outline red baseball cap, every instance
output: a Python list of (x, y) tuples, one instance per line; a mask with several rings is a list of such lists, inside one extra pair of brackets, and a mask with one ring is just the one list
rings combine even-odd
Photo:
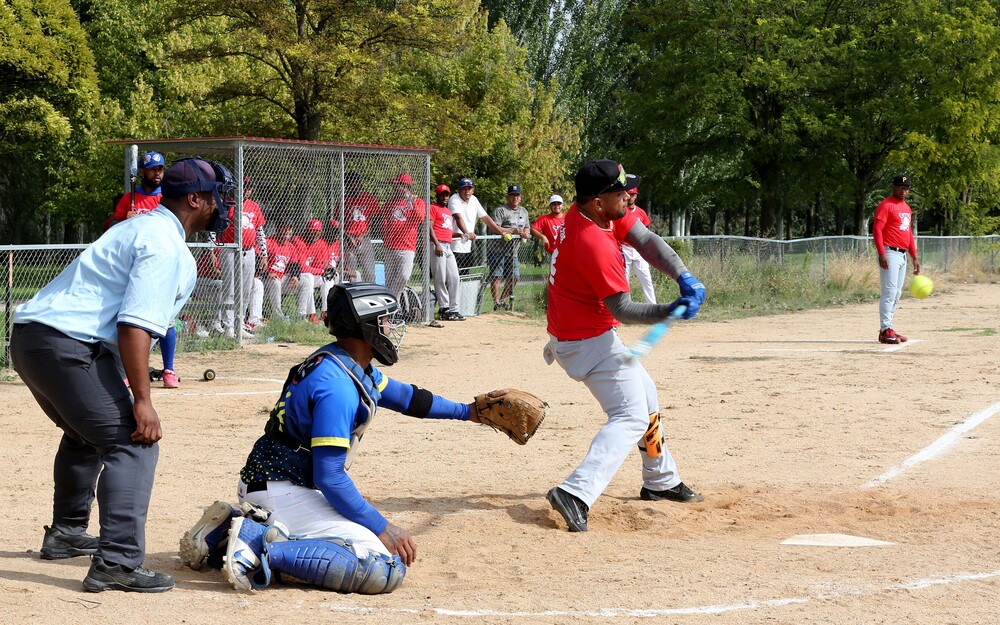
[(437, 195), (439, 195), (443, 193), (451, 193), (450, 189), (447, 185), (443, 184), (436, 186), (435, 193)]
[(394, 184), (404, 184), (409, 186), (413, 185), (412, 177), (408, 174), (404, 173), (400, 173), (392, 182)]
[(323, 226), (322, 222), (318, 219), (313, 219), (309, 221), (307, 228), (310, 231), (319, 231), (323, 230)]

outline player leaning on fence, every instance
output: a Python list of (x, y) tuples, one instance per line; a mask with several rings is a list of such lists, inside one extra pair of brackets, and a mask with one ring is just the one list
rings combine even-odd
[[(41, 551), (43, 560), (94, 554), (83, 586), (87, 591), (119, 590), (145, 592), (164, 592), (174, 587), (173, 577), (142, 568), (145, 555), (145, 525), (162, 432), (159, 417), (151, 401), (148, 369), (151, 337), (161, 337), (195, 288), (197, 266), (184, 240), (200, 230), (224, 231), (234, 188), (231, 174), (221, 165), (195, 158), (176, 161), (164, 174), (162, 204), (141, 219), (130, 220), (111, 228), (30, 300), (16, 309), (10, 349), (14, 367), (47, 416), (64, 432), (54, 461), (54, 498), (52, 526), (46, 528)], [(101, 514), (99, 539), (87, 534), (95, 488)], [(131, 396), (123, 381), (112, 352), (118, 352), (131, 384)]]
[[(547, 364), (557, 361), (572, 379), (584, 382), (607, 415), (607, 421), (595, 437), (582, 463), (558, 486), (548, 492), (548, 501), (567, 521), (570, 531), (587, 531), (588, 512), (637, 443), (642, 456), (642, 487), (639, 494), (643, 500), (699, 501), (703, 499), (681, 481), (676, 464), (661, 435), (657, 388), (639, 360), (633, 357), (616, 333), (621, 322), (650, 323), (661, 321), (680, 304), (686, 306), (685, 319), (695, 316), (705, 297), (705, 288), (686, 268), (674, 251), (659, 237), (649, 232), (626, 208), (626, 191), (640, 183), (637, 177), (627, 177), (621, 166), (610, 160), (587, 161), (576, 174), (576, 202), (569, 210), (551, 262), (547, 308), (549, 341), (543, 352)], [(678, 281), (681, 297), (669, 304), (632, 303), (621, 250), (621, 242), (627, 241), (654, 266)]]

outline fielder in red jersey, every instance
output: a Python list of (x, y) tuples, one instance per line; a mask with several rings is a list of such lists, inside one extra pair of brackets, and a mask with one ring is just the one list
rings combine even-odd
[(899, 175), (894, 178), (892, 184), (892, 195), (884, 199), (875, 210), (872, 233), (878, 256), (881, 289), (879, 310), (880, 318), (879, 343), (896, 344), (908, 341), (906, 337), (895, 332), (893, 328), (894, 313), (900, 299), (907, 269), (907, 253), (913, 259), (914, 275), (920, 275), (920, 265), (918, 260), (916, 239), (912, 227), (912, 211), (906, 200), (909, 195), (911, 183), (909, 176)]
[[(662, 434), (656, 386), (640, 362), (619, 339), (616, 329), (621, 322), (652, 323), (665, 319), (677, 306), (684, 305), (694, 316), (704, 300), (704, 286), (694, 278), (664, 241), (649, 232), (626, 207), (626, 192), (638, 185), (638, 178), (627, 176), (621, 166), (611, 160), (586, 162), (577, 173), (575, 182), (577, 201), (568, 212), (550, 266), (547, 315), (550, 340), (543, 351), (547, 363), (558, 362), (572, 379), (584, 382), (609, 417), (595, 437), (583, 462), (558, 486), (548, 491), (548, 502), (563, 516), (571, 531), (586, 531), (589, 511), (631, 451), (632, 445), (638, 445), (642, 456), (642, 500), (699, 501), (703, 498), (683, 483)], [(621, 248), (623, 238), (663, 267), (669, 266), (681, 286), (681, 297), (669, 304), (640, 304), (631, 301)], [(618, 221), (623, 222), (623, 234), (618, 233)]]

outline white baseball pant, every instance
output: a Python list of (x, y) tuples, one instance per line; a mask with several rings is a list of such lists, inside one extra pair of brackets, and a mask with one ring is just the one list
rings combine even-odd
[(888, 269), (883, 269), (879, 266), (880, 273), (881, 293), (879, 309), (880, 317), (880, 331), (892, 327), (895, 310), (901, 297), (902, 289), (905, 280), (907, 269), (907, 253), (886, 249), (886, 256), (888, 263)]
[[(650, 376), (619, 338), (614, 328), (596, 337), (573, 341), (559, 341), (552, 336), (543, 353), (547, 364), (557, 361), (570, 377), (585, 384), (600, 404), (608, 418), (593, 440), (585, 458), (559, 487), (576, 496), (589, 506), (593, 505), (632, 450), (636, 448), (649, 426), (649, 415), (659, 410), (656, 388)], [(651, 490), (667, 490), (681, 483), (676, 464), (664, 440), (663, 453), (654, 459), (641, 449), (643, 486)], [(666, 429), (661, 415), (661, 430)]]
[[(272, 318), (286, 318), (282, 309), (282, 295), (292, 278), (286, 275), (279, 279), (270, 275), (265, 282), (265, 296), (268, 303), (268, 311)], [(296, 281), (297, 285), (296, 299), (297, 307), (297, 314), (304, 316), (311, 313), (304, 312), (308, 307), (308, 300), (312, 299), (312, 288), (301, 279)]]
[(252, 284), (249, 296), (249, 303), (247, 317), (247, 322), (251, 325), (255, 326), (261, 323), (263, 313), (264, 285), (261, 278), (253, 277)]
[(219, 292), (218, 311), (215, 324), (228, 333), (232, 332), (234, 328), (235, 284), (235, 257), (239, 257), (242, 274), (242, 299), (244, 308), (239, 313), (238, 318), (241, 326), (249, 304), (249, 297), (256, 268), (256, 252), (252, 249), (240, 251), (229, 249), (224, 249), (221, 254), (222, 288)]
[(370, 551), (390, 556), (389, 550), (371, 530), (340, 515), (329, 503), (320, 490), (298, 486), (286, 481), (268, 481), (266, 490), (248, 493), (246, 484), (240, 480), (237, 492), (239, 501), (252, 503), (272, 512), (266, 524), (273, 525), (278, 521), (285, 526), (289, 534), (298, 538), (340, 538), (351, 541), (360, 560), (366, 558)]
[(631, 271), (634, 270), (643, 292), (646, 303), (656, 304), (657, 302), (653, 280), (649, 263), (639, 253), (639, 252), (630, 246), (623, 245), (622, 248), (625, 261), (625, 273), (628, 280), (631, 276)]

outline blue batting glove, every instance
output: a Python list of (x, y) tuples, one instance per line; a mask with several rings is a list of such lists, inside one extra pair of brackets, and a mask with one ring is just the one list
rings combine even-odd
[(706, 294), (704, 285), (689, 272), (684, 272), (677, 279), (681, 297), (671, 304), (670, 311), (677, 306), (683, 304), (688, 307), (683, 316), (684, 319), (693, 319), (697, 314), (701, 305), (705, 300)]

